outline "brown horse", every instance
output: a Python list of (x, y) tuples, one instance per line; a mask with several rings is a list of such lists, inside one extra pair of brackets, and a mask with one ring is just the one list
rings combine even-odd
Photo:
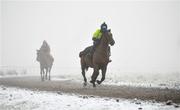
[(80, 52), (79, 56), (81, 59), (81, 65), (82, 73), (84, 80), (84, 86), (88, 85), (87, 84), (87, 80), (85, 74), (85, 70), (88, 70), (89, 66), (90, 67), (94, 69), (94, 71), (91, 77), (91, 81), (90, 81), (93, 85), (93, 87), (96, 87), (96, 84), (95, 83), (97, 78), (99, 74), (99, 70), (103, 71), (102, 72), (102, 77), (100, 81), (98, 79), (97, 82), (99, 84), (101, 84), (105, 79), (106, 72), (107, 66), (109, 62), (109, 43), (112, 47), (115, 43), (115, 42), (112, 36), (112, 34), (110, 30), (109, 30), (106, 32), (102, 33), (102, 36), (99, 44), (96, 48), (92, 58), (88, 56), (88, 52), (90, 52), (90, 49), (93, 47), (87, 47), (84, 51)]

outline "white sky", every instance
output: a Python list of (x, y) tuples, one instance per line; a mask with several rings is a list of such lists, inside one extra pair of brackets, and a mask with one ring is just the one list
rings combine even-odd
[(151, 2), (147, 0), (143, 2), (136, 0), (133, 2), (130, 0), (127, 2), (123, 1), (103, 2), (101, 0), (97, 2), (89, 2), (75, 1), (77, 2), (67, 1), (69, 2), (55, 0), (53, 1), (44, 0), (34, 1), (28, 0), (24, 1), (20, 0), (3, 0), (1, 5), (2, 13), (2, 37), (0, 37), (2, 49), (2, 65), (31, 66), (36, 66), (40, 65), (36, 61), (36, 49), (39, 49), (44, 39), (48, 42), (51, 47), (52, 53), (55, 59), (55, 66), (72, 67), (80, 67), (78, 53), (86, 47), (92, 44), (91, 38), (93, 33), (100, 25), (104, 20), (111, 29), (116, 43), (112, 49), (112, 54), (111, 59), (114, 61), (108, 66), (118, 68), (124, 71), (135, 71), (140, 72), (144, 71), (171, 72), (180, 72), (180, 2), (173, 0), (167, 0), (164, 2), (161, 0)]
[[(1, 54), (2, 48), (1, 49), (2, 46), (2, 39), (1, 41), (2, 35), (2, 8), (0, 8), (0, 66), (2, 61), (1, 58), (2, 60), (2, 52)], [(2, 3), (0, 1), (0, 7), (2, 7)]]

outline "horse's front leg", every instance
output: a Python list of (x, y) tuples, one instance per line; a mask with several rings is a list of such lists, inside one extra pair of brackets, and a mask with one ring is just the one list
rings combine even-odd
[(98, 79), (97, 82), (99, 84), (101, 84), (105, 79), (106, 72), (107, 68), (107, 66), (104, 66), (102, 69), (102, 77), (100, 81)]
[(46, 68), (45, 78), (47, 81), (48, 69), (48, 68)]
[(49, 69), (49, 80), (51, 80), (51, 66)]
[(43, 82), (44, 80), (44, 69), (41, 69), (41, 73), (42, 77), (41, 76)]
[(41, 81), (43, 81), (43, 75), (42, 77), (43, 72), (42, 74), (42, 69), (40, 69)]

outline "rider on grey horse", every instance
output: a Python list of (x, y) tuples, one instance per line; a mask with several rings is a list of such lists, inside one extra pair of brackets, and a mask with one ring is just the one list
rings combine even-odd
[[(40, 51), (46, 58), (47, 56), (46, 60), (50, 60), (51, 62), (51, 60), (55, 60), (54, 59), (50, 53), (50, 47), (46, 41), (44, 39), (42, 46), (40, 47)], [(49, 61), (48, 61), (48, 62), (49, 62)]]
[(40, 47), (40, 51), (46, 54), (50, 54), (50, 48), (47, 42), (44, 40), (42, 46)]

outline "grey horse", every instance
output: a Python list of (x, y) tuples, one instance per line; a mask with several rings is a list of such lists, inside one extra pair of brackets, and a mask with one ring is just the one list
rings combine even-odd
[(46, 54), (39, 50), (37, 50), (37, 56), (36, 60), (40, 63), (40, 69), (41, 79), (43, 82), (45, 78), (48, 79), (47, 75), (48, 75), (49, 72), (49, 81), (51, 78), (50, 74), (51, 72), (52, 67), (54, 60), (54, 59), (50, 54)]

